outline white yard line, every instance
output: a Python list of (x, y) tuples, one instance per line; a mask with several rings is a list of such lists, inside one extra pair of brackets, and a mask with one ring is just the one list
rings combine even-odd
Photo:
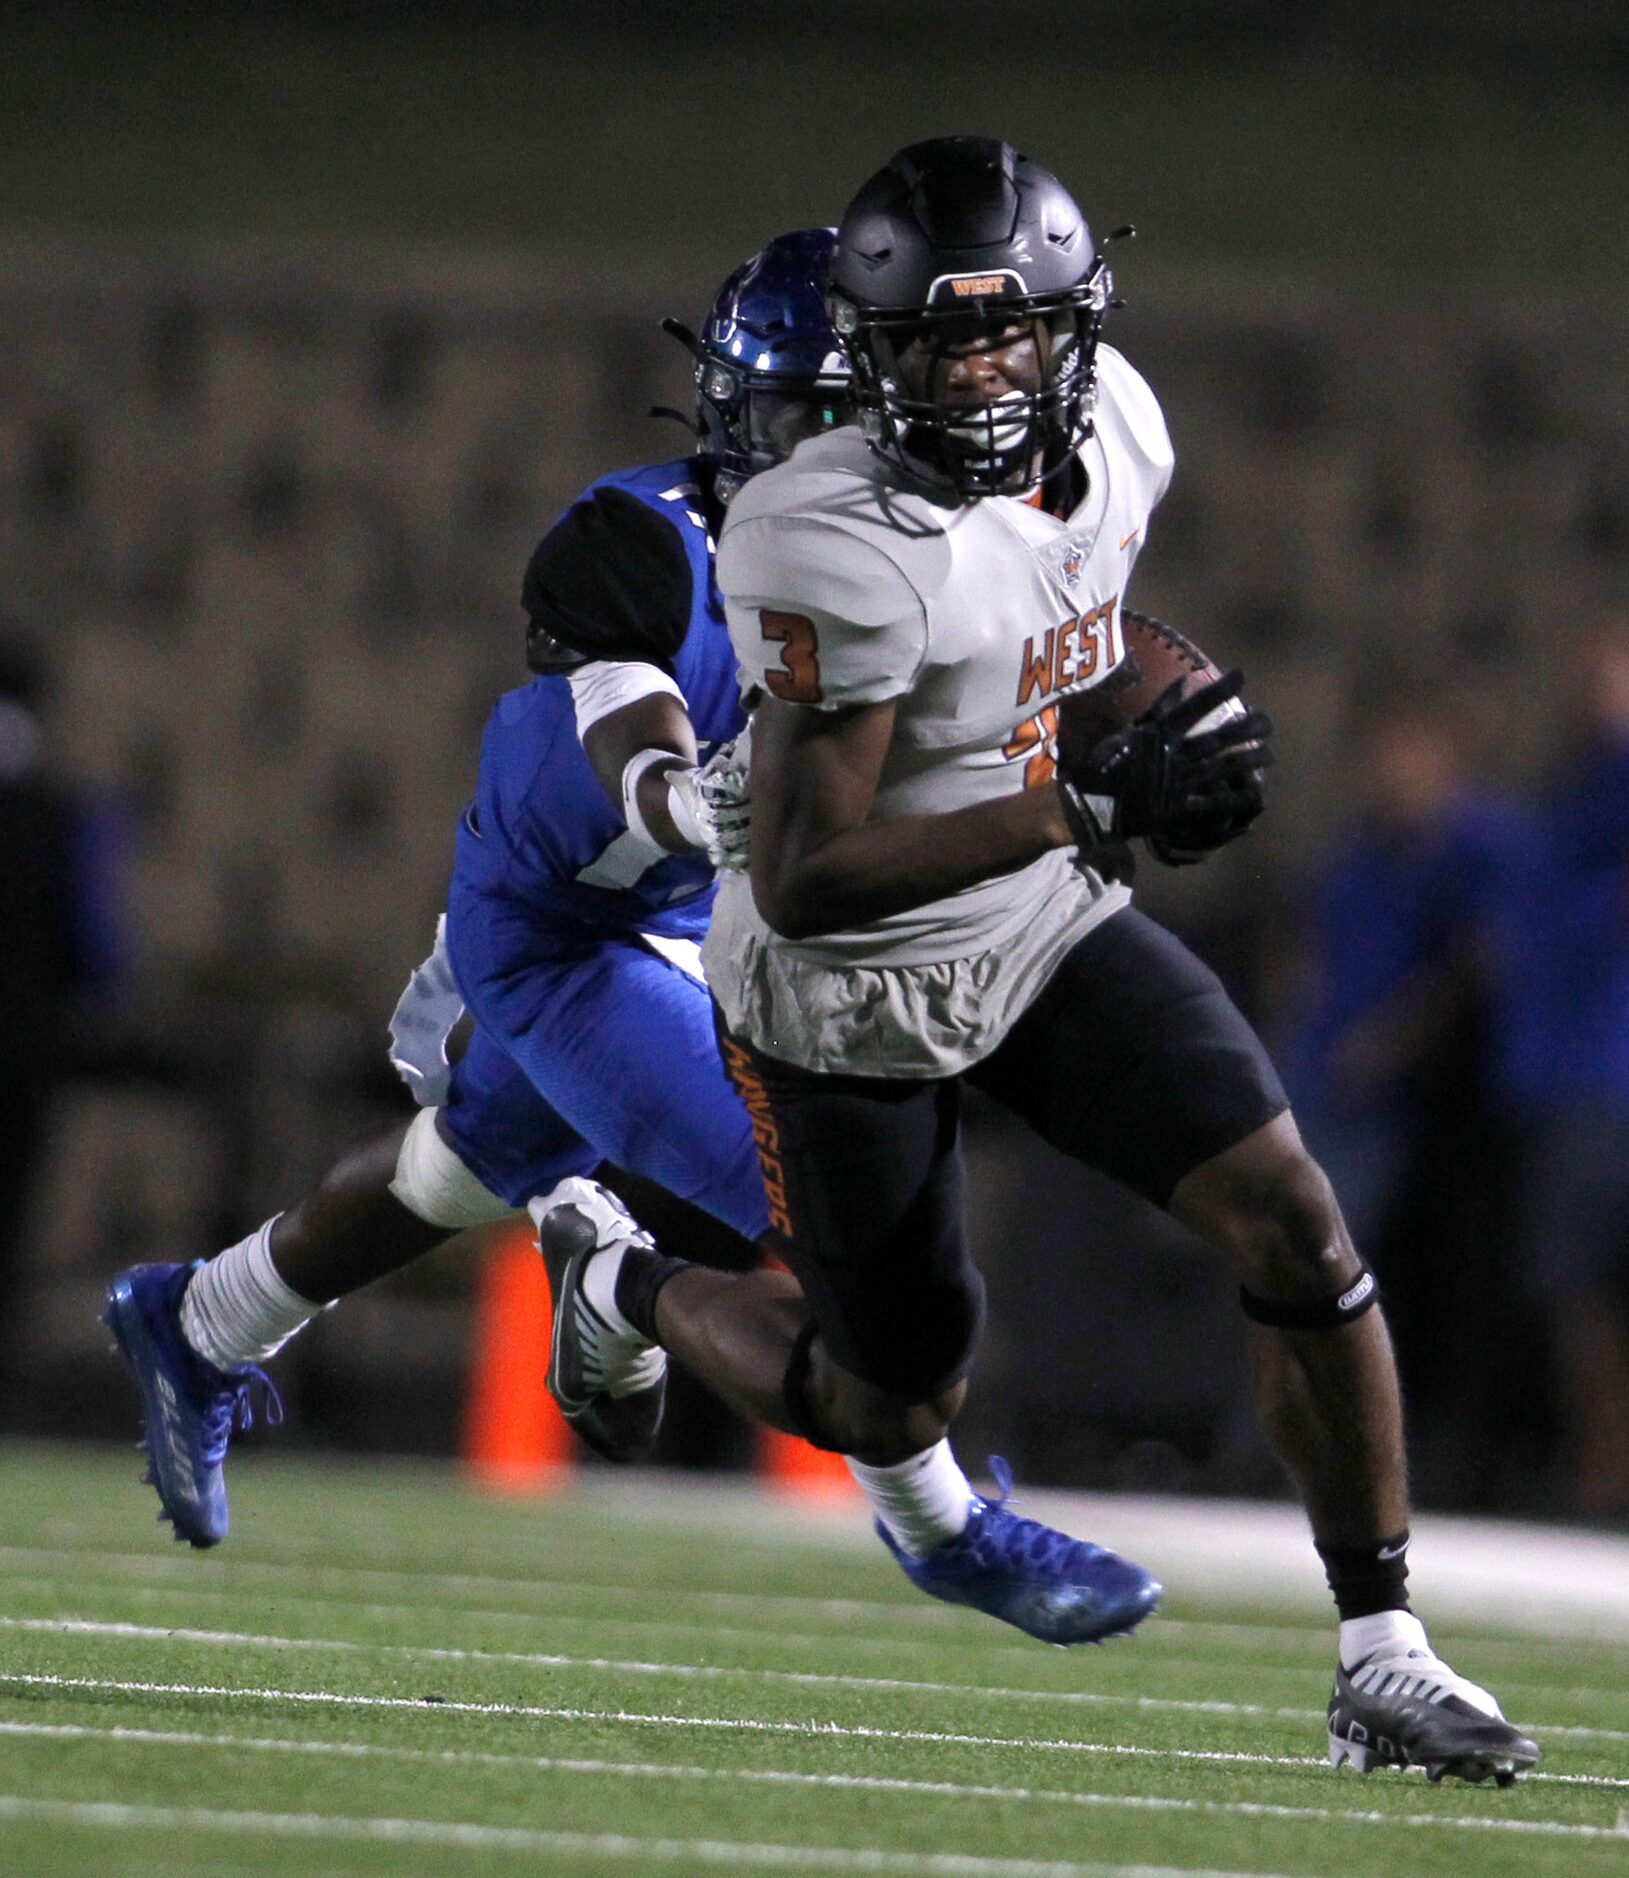
[(722, 1866), (904, 1875), (913, 1878), (1272, 1878), (1276, 1875), (947, 1854), (889, 1852), (873, 1848), (816, 1848), (719, 1840), (646, 1839), (630, 1835), (577, 1833), (405, 1818), (314, 1814), (289, 1814), (52, 1800), (0, 1794), (0, 1817), (120, 1831), (131, 1829), (190, 1831), (309, 1840), (347, 1840), (615, 1860), (635, 1858)]
[[(1415, 1519), (1411, 1583), (1436, 1622), (1620, 1642), (1629, 1632), (1629, 1534), (1421, 1512)], [(1300, 1508), (1284, 1499), (1258, 1502), (1022, 1489), (1017, 1502), (1025, 1513), (1145, 1560), (1174, 1593), (1284, 1602), (1285, 1617), (1327, 1609), (1327, 1594)], [(617, 1549), (568, 1528), (587, 1518), (617, 1523), (636, 1541), (652, 1533), (726, 1535), (761, 1555), (796, 1549), (854, 1559), (875, 1546), (867, 1521), (853, 1500), (826, 1504), (792, 1501), (746, 1479), (684, 1480), (638, 1473), (617, 1480), (585, 1475), (552, 1504), (565, 1516), (550, 1528), (546, 1515), (521, 1567), (594, 1549), (613, 1562)], [(451, 1467), (371, 1463), (322, 1469), (329, 1486), (385, 1489), (393, 1512), (424, 1489), (444, 1502), (460, 1476)], [(398, 1521), (371, 1515), (352, 1491), (346, 1514), (351, 1532), (386, 1540), (400, 1529)], [(311, 1548), (275, 1547), (257, 1538), (259, 1552), (303, 1565)], [(252, 1493), (255, 1472), (244, 1469), (243, 1484)], [(514, 1533), (506, 1533), (506, 1550), (512, 1558)]]
[(1003, 1749), (1036, 1750), (1215, 1763), (1294, 1767), (1325, 1766), (1322, 1757), (1277, 1755), (1244, 1751), (1202, 1750), (1091, 1743), (1074, 1740), (893, 1729), (811, 1721), (774, 1721), (755, 1718), (694, 1716), (533, 1704), (512, 1704), (423, 1697), (376, 1696), (343, 1692), (111, 1679), (0, 1671), (0, 1689), (13, 1686), (248, 1700), (375, 1710), (476, 1714), (530, 1720), (599, 1721), (627, 1725), (816, 1738), (903, 1741)]
[[(431, 1611), (472, 1623), (528, 1627), (615, 1628), (626, 1631), (747, 1643), (769, 1642), (792, 1649), (829, 1650), (834, 1646), (875, 1652), (928, 1651), (940, 1647), (939, 1639), (856, 1636), (846, 1629), (838, 1637), (829, 1632), (794, 1632), (778, 1627), (724, 1625), (705, 1618), (650, 1619), (577, 1612), (501, 1610), (420, 1603), (360, 1603), (309, 1596), (280, 1572), (285, 1598), (267, 1598), (265, 1602), (296, 1602), (303, 1615), (327, 1612), (381, 1622), (414, 1622)], [(241, 1608), (246, 1594), (239, 1590), (198, 1588), (195, 1574), (190, 1582), (99, 1586), (136, 1603), (176, 1600), (191, 1606), (214, 1603)], [(1508, 1703), (1511, 1690), (1531, 1699), (1567, 1703), (1582, 1699), (1615, 1700), (1629, 1706), (1629, 1687), (1617, 1690), (1588, 1686), (1564, 1686), (1500, 1674), (1498, 1681)], [(993, 1644), (980, 1649), (981, 1660), (1006, 1659), (1033, 1666), (1038, 1658), (1035, 1645)], [(13, 1577), (5, 1581), (10, 1588), (59, 1598), (65, 1588), (60, 1577)], [(1161, 1651), (1156, 1658), (1158, 1670), (1202, 1669), (1215, 1675), (1214, 1660)], [(1309, 1672), (1307, 1663), (1282, 1662), (1253, 1666), (1251, 1675), (1302, 1679)], [(1310, 1632), (1323, 1647), (1319, 1668), (1326, 1668), (1330, 1635)], [(1167, 1623), (1164, 1628), (1199, 1629)], [(1139, 1646), (1147, 1640), (1142, 1633), (1134, 1640)]]
[[(1296, 1806), (1258, 1802), (1213, 1802), (1144, 1795), (1122, 1795), (832, 1773), (719, 1767), (448, 1749), (422, 1749), (383, 1744), (221, 1734), (115, 1726), (0, 1721), (0, 1737), (121, 1743), (446, 1765), (473, 1765), (592, 1775), (897, 1792), (936, 1797), (1031, 1801), (1052, 1804), (1143, 1808), (1366, 1823), (1401, 1821), (1415, 1826), (1438, 1825), (1448, 1828), (1571, 1831), (1573, 1822), (1524, 1822), (1438, 1814), (1400, 1816), (1374, 1811)], [(1629, 1780), (1602, 1776), (1532, 1774), (1524, 1779), (1629, 1791)]]
[[(826, 1650), (835, 1645), (877, 1651), (919, 1651), (939, 1649), (952, 1638), (942, 1629), (939, 1638), (857, 1635), (849, 1631), (798, 1632), (784, 1629), (785, 1611), (774, 1612), (769, 1623), (754, 1626), (721, 1624), (707, 1617), (653, 1619), (602, 1612), (497, 1609), (449, 1605), (430, 1599), (415, 1603), (392, 1604), (311, 1597), (289, 1572), (278, 1569), (284, 1596), (262, 1595), (260, 1602), (297, 1604), (302, 1613), (327, 1612), (385, 1622), (418, 1621), (432, 1613), (473, 1623), (619, 1629)], [(139, 1603), (175, 1599), (190, 1604), (225, 1604), (241, 1609), (249, 1594), (241, 1590), (197, 1588), (196, 1583), (138, 1584), (94, 1582), (94, 1574), (82, 1574), (72, 1588), (83, 1592), (87, 1587)], [(8, 1577), (1, 1581), (10, 1589), (60, 1598), (67, 1588), (61, 1577)], [(981, 1658), (1004, 1657), (1035, 1663), (1037, 1650), (1031, 1645), (987, 1644), (980, 1652)], [(664, 1606), (676, 1600), (671, 1592), (642, 1594), (644, 1608), (659, 1600)], [(1273, 1664), (1273, 1672), (1287, 1676), (1303, 1673), (1303, 1664)], [(1161, 1666), (1183, 1666), (1201, 1660), (1161, 1654)], [(953, 1626), (964, 1622), (945, 1610)], [(1215, 1662), (1204, 1658), (1204, 1667), (1214, 1672)], [(828, 1614), (841, 1618), (850, 1614), (838, 1609)], [(805, 1605), (819, 1609), (819, 1602), (810, 1598)], [(587, 1585), (560, 1588), (592, 1591)]]
[[(346, 1639), (294, 1638), (271, 1634), (170, 1627), (78, 1618), (24, 1618), (0, 1616), (0, 1630), (100, 1636), (123, 1640), (190, 1643), (207, 1646), (359, 1654), (400, 1655), (428, 1661), (498, 1663), (534, 1668), (585, 1669), (641, 1676), (858, 1691), (937, 1695), (1066, 1706), (1111, 1706), (1155, 1712), (1215, 1714), (1298, 1721), (1323, 1720), (1322, 1709), (1073, 1690), (1056, 1691), (721, 1665), (657, 1663), (643, 1660), (399, 1644), (368, 1644)], [(1533, 1722), (1542, 1733), (1586, 1740), (1629, 1742), (1629, 1731)]]
[[(796, 1593), (719, 1591), (609, 1583), (603, 1581), (427, 1571), (422, 1573), (376, 1567), (310, 1563), (304, 1555), (291, 1550), (283, 1563), (213, 1553), (204, 1561), (190, 1554), (95, 1552), (69, 1548), (0, 1546), (0, 1562), (50, 1566), (56, 1579), (93, 1580), (110, 1575), (196, 1585), (200, 1577), (269, 1582), (291, 1595), (323, 1584), (338, 1589), (357, 1583), (427, 1593), (413, 1612), (436, 1607), (436, 1597), (459, 1593), (486, 1596), (520, 1595), (534, 1601), (530, 1609), (459, 1613), (515, 1619), (548, 1614), (549, 1599), (578, 1596), (621, 1601), (646, 1609), (658, 1596), (662, 1605), (739, 1615), (758, 1610), (774, 1621), (795, 1608), (845, 1621), (875, 1619), (879, 1624), (950, 1634), (967, 1628), (968, 1614), (918, 1599), (825, 1598)], [(1277, 1625), (1219, 1619), (1189, 1619), (1161, 1615), (1137, 1634), (1138, 1646), (1159, 1645), (1178, 1637), (1259, 1645), (1302, 1646), (1323, 1656), (1331, 1649), (1332, 1622), (1315, 1620)], [(1476, 1635), (1474, 1648), (1485, 1653), (1530, 1655), (1532, 1644)], [(1629, 1654), (1629, 1645), (1613, 1638), (1592, 1637), (1590, 1650)], [(1016, 1656), (1032, 1654), (1022, 1646), (994, 1646)]]
[[(311, 1597), (287, 1572), (279, 1571), (285, 1594), (280, 1598), (265, 1593), (259, 1602), (297, 1604), (301, 1613), (327, 1612), (385, 1622), (420, 1621), (429, 1613), (473, 1623), (619, 1629), (750, 1643), (770, 1643), (795, 1648), (830, 1650), (834, 1645), (876, 1651), (929, 1651), (943, 1648), (949, 1637), (856, 1636), (852, 1631), (796, 1632), (783, 1627), (784, 1612), (773, 1614), (783, 1621), (751, 1626), (721, 1624), (708, 1617), (653, 1619), (614, 1614), (540, 1609), (522, 1611), (446, 1605), (429, 1599), (418, 1603), (391, 1604)], [(94, 1590), (142, 1604), (176, 1599), (189, 1605), (224, 1604), (241, 1609), (250, 1594), (240, 1590), (197, 1588), (196, 1583), (124, 1584), (101, 1581)], [(7, 1589), (60, 1598), (67, 1588), (60, 1577), (9, 1577), (3, 1581)], [(1007, 1657), (1033, 1665), (1037, 1657), (1036, 1645), (989, 1644), (980, 1649), (980, 1658)], [(1214, 1674), (1215, 1661), (1160, 1653), (1161, 1667), (1203, 1666)], [(1304, 1664), (1283, 1663), (1270, 1666), (1275, 1674), (1293, 1676), (1305, 1673)], [(73, 1589), (83, 1591), (94, 1575), (82, 1576)], [(672, 1601), (672, 1593), (662, 1592), (659, 1600), (665, 1605)], [(648, 1609), (656, 1594), (641, 1599)]]
[[(466, 1573), (396, 1571), (386, 1568), (312, 1563), (293, 1552), (281, 1563), (211, 1553), (207, 1560), (177, 1553), (105, 1553), (63, 1548), (0, 1546), (0, 1562), (45, 1563), (73, 1577), (92, 1576), (109, 1569), (143, 1579), (224, 1575), (272, 1581), (281, 1587), (367, 1582), (378, 1586), (427, 1591), (427, 1607), (436, 1593), (469, 1592), (479, 1595), (528, 1594), (546, 1603), (552, 1597), (578, 1595), (626, 1599), (647, 1608), (653, 1599), (727, 1612), (758, 1608), (777, 1618), (793, 1607), (822, 1612), (836, 1618), (867, 1617), (948, 1631), (966, 1625), (964, 1614), (924, 1601), (813, 1597), (807, 1594), (700, 1590), (688, 1588)], [(1282, 1635), (1295, 1639), (1328, 1634), (1328, 1627), (1318, 1633), (1307, 1627), (1286, 1627)]]
[(1290, 1756), (1239, 1750), (1207, 1750), (1079, 1741), (1066, 1738), (1011, 1737), (801, 1721), (699, 1716), (531, 1704), (509, 1704), (426, 1697), (371, 1696), (330, 1691), (152, 1682), (0, 1671), (0, 1689), (14, 1686), (208, 1698), (375, 1710), (471, 1714), (519, 1720), (557, 1720), (819, 1739), (877, 1740), (1029, 1751), (1052, 1751), (1089, 1756), (1283, 1768), (1326, 1768), (1322, 1756)]

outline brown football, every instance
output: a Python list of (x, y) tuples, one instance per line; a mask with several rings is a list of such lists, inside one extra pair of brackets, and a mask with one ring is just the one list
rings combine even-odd
[(1059, 708), (1057, 739), (1060, 764), (1066, 773), (1102, 739), (1142, 716), (1174, 682), (1182, 681), (1184, 696), (1221, 675), (1218, 667), (1200, 649), (1173, 628), (1149, 616), (1127, 610), (1120, 615), (1126, 655), (1102, 683), (1063, 699)]

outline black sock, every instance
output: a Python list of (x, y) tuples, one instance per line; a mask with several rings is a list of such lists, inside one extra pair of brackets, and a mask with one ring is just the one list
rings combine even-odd
[(1406, 1586), (1408, 1531), (1390, 1537), (1350, 1548), (1317, 1546), (1341, 1620), (1363, 1617), (1390, 1610), (1409, 1610)]
[(660, 1290), (670, 1279), (689, 1267), (689, 1261), (666, 1256), (652, 1249), (634, 1245), (624, 1251), (613, 1292), (617, 1307), (639, 1333), (654, 1343), (659, 1342), (655, 1319), (656, 1302)]

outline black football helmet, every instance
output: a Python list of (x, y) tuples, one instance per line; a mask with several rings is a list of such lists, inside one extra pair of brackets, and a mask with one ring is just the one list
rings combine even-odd
[[(1054, 176), (1001, 141), (956, 135), (906, 147), (859, 190), (839, 227), (830, 298), (833, 322), (852, 359), (860, 418), (874, 449), (915, 476), (964, 497), (1013, 492), (1064, 464), (1071, 449), (1090, 434), (1096, 382), (1095, 352), (1113, 281), (1078, 206)], [(1034, 338), (1041, 370), (1038, 390), (1008, 393), (989, 405), (953, 404), (922, 395), (945, 360), (989, 349), (989, 340), (1008, 334)], [(902, 354), (922, 346), (911, 368), (919, 387), (914, 396), (901, 369)]]

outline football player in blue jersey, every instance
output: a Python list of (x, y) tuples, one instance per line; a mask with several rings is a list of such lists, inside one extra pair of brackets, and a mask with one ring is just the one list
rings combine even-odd
[[(698, 338), (668, 321), (695, 356), (698, 448), (686, 457), (596, 481), (562, 516), (534, 551), (523, 585), (533, 682), (501, 699), (485, 734), (476, 794), (460, 825), (446, 921), (392, 1020), (393, 1058), (422, 1105), (414, 1122), (354, 1147), (305, 1198), (211, 1260), (135, 1267), (112, 1280), (106, 1318), (143, 1399), (150, 1479), (178, 1538), (209, 1547), (229, 1529), (222, 1462), (265, 1361), (314, 1313), (473, 1225), (504, 1218), (534, 1200), (589, 1236), (634, 1239), (638, 1230), (610, 1195), (584, 1178), (606, 1161), (667, 1189), (721, 1222), (745, 1264), (769, 1220), (748, 1118), (723, 1075), (698, 960), (718, 863), (743, 858), (744, 808), (727, 759), (709, 762), (743, 727), (734, 663), (712, 567), (724, 505), (745, 479), (848, 415), (848, 370), (823, 306), (833, 235), (810, 228), (779, 237), (725, 281)], [(648, 1453), (660, 1418), (666, 1363), (637, 1342), (610, 1392), (592, 1375), (552, 1377), (573, 1424), (590, 1444), (622, 1460)], [(466, 1004), (475, 1021), (467, 1052), (449, 1068), (444, 1041)]]

